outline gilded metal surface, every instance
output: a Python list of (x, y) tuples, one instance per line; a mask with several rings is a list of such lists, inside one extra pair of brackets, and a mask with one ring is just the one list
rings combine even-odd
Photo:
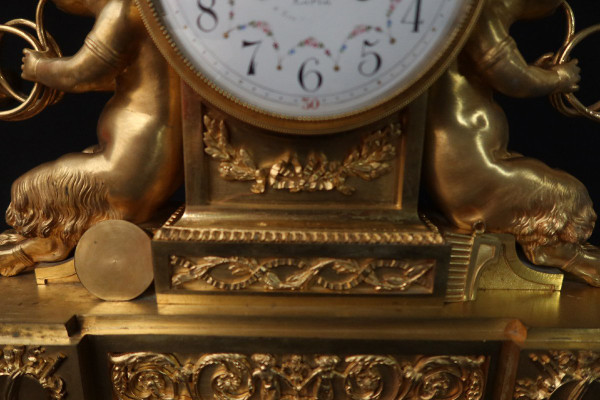
[(51, 399), (56, 400), (64, 400), (67, 396), (66, 386), (63, 379), (55, 373), (66, 356), (62, 354), (58, 354), (53, 357), (45, 356), (46, 349), (40, 347), (6, 346), (0, 350), (0, 376), (7, 376), (8, 380), (3, 397), (4, 400), (16, 400), (20, 399), (19, 395), (20, 389), (20, 380), (24, 377), (32, 378), (40, 384), (46, 390)]
[(435, 260), (386, 260), (364, 259), (298, 258), (270, 258), (262, 259), (235, 257), (213, 257), (191, 258), (171, 256), (172, 275), (171, 280), (172, 286), (192, 289), (186, 283), (192, 281), (204, 281), (208, 286), (227, 291), (257, 290), (262, 291), (295, 291), (304, 293), (325, 291), (340, 292), (355, 292), (366, 293), (379, 291), (388, 292), (433, 293)]
[[(593, 383), (600, 381), (600, 353), (591, 351), (568, 351), (554, 350), (537, 352), (529, 354), (530, 361), (535, 364), (540, 374), (535, 379), (527, 378), (518, 380), (515, 388), (514, 399), (521, 400), (547, 400), (551, 399), (583, 400)], [(552, 396), (556, 393), (561, 396)]]
[(110, 354), (112, 383), (115, 395), (121, 400), (138, 400), (150, 398), (190, 398), (194, 400), (216, 398), (225, 400), (256, 399), (266, 400), (287, 399), (331, 399), (348, 398), (368, 400), (389, 399), (433, 399), (477, 400), (482, 398), (487, 376), (483, 368), (485, 360), (484, 356), (443, 356), (431, 357), (419, 356), (412, 359), (403, 359), (390, 356), (368, 355), (345, 356), (325, 355), (304, 356), (295, 354), (276, 356), (269, 354), (253, 354), (249, 356), (243, 354), (227, 353), (204, 354), (196, 358), (189, 358), (182, 364), (174, 354), (142, 353)]
[(550, 292), (562, 290), (563, 274), (537, 271), (525, 265), (518, 257), (515, 246), (515, 241), (512, 235), (474, 233), (469, 235), (455, 232), (445, 232), (444, 237), (452, 246), (452, 251), (449, 270), (448, 285), (446, 301), (475, 301), (478, 290), (533, 290)]
[(251, 189), (254, 194), (264, 193), (267, 186), (277, 190), (286, 190), (293, 193), (306, 191), (310, 192), (335, 190), (346, 195), (351, 195), (356, 189), (345, 182), (350, 177), (358, 177), (366, 181), (375, 180), (392, 169), (392, 163), (397, 153), (395, 139), (401, 135), (401, 126), (392, 124), (363, 138), (361, 144), (350, 151), (343, 161), (330, 161), (323, 151), (311, 151), (308, 156), (306, 165), (301, 165), (297, 152), (277, 157), (278, 161), (269, 166), (256, 168), (261, 164), (252, 159), (250, 152), (242, 147), (236, 149), (229, 142), (226, 123), (222, 120), (216, 120), (205, 114), (204, 119), (204, 151), (219, 163), (219, 174), (224, 179), (234, 181), (247, 181), (254, 182)]
[(505, 115), (492, 96), (495, 90), (514, 97), (526, 97), (571, 92), (577, 89), (580, 77), (576, 60), (556, 65), (545, 63), (527, 64), (509, 33), (510, 26), (517, 20), (539, 18), (552, 13), (564, 1), (492, 0), (487, 2), (476, 27), (462, 54), (431, 90), (428, 114), (428, 127), (425, 155), (426, 181), (444, 213), (451, 222), (461, 229), (513, 234), (524, 249), (527, 256), (534, 264), (561, 268), (594, 286), (600, 286), (600, 250), (584, 244), (591, 234), (596, 218), (589, 195), (581, 182), (564, 172), (552, 169), (540, 162), (508, 151), (508, 125)]
[(75, 252), (75, 268), (80, 281), (92, 294), (104, 300), (119, 301), (125, 301), (133, 299), (142, 294), (151, 285), (153, 278), (153, 269), (151, 248), (149, 236), (140, 228), (130, 222), (119, 220), (101, 221), (85, 232), (78, 245)]
[(147, 220), (178, 186), (182, 178), (180, 90), (179, 78), (169, 67), (147, 34), (132, 0), (80, 1), (55, 0), (56, 5), (67, 12), (95, 16), (97, 21), (82, 47), (73, 57), (60, 57), (50, 52), (28, 50), (24, 59), (23, 77), (55, 90), (70, 92), (101, 90), (115, 91), (115, 95), (106, 105), (98, 123), (99, 144), (80, 153), (66, 155), (55, 161), (41, 165), (21, 177), (13, 184), (11, 202), (7, 214), (7, 222), (18, 231), (0, 247), (0, 274), (15, 275), (40, 262), (52, 262), (66, 258), (84, 232), (97, 222), (108, 219), (123, 219), (139, 223)]

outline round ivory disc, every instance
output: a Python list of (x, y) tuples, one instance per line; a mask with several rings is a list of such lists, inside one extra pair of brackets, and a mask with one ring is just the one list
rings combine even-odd
[(110, 220), (98, 223), (88, 230), (81, 238), (75, 252), (75, 269), (82, 284), (93, 294), (103, 300), (116, 301), (125, 301), (133, 299), (142, 294), (149, 286), (153, 279), (153, 270), (150, 238), (141, 228), (129, 222), (120, 220)]

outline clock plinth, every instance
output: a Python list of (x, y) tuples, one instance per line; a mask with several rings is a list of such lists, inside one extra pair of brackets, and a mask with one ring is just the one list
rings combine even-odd
[(284, 135), (257, 128), (238, 121), (206, 105), (190, 87), (183, 90), (186, 181), (186, 204), (154, 237), (155, 271), (159, 302), (189, 302), (190, 294), (225, 293), (279, 293), (408, 295), (442, 300), (445, 294), (445, 272), (450, 256), (450, 248), (435, 227), (422, 221), (416, 211), (423, 139), (425, 99), (420, 99), (404, 111), (363, 128), (331, 135)]

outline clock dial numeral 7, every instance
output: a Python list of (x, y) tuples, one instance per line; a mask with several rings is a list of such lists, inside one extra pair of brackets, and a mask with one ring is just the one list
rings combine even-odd
[[(301, 66), (299, 70), (298, 77), (299, 82), (302, 89), (308, 92), (315, 92), (321, 87), (323, 82), (323, 78), (322, 74), (318, 71), (314, 69), (310, 70), (306, 70), (306, 68), (308, 63), (313, 63), (318, 66), (319, 64), (319, 60), (315, 56), (304, 61)], [(306, 82), (308, 78), (313, 83), (312, 87), (307, 87)]]
[(254, 50), (252, 54), (250, 62), (248, 67), (247, 74), (248, 76), (255, 75), (256, 73), (256, 68), (255, 59), (262, 42), (261, 40), (250, 42), (252, 41), (245, 41), (245, 39), (242, 43), (242, 48), (245, 48), (251, 46), (255, 46)]
[[(197, 19), (197, 25), (201, 31), (208, 33), (212, 31), (217, 28), (219, 20), (217, 15), (214, 9), (216, 0), (197, 0), (198, 6), (201, 12)], [(206, 2), (209, 5), (205, 5)]]
[[(359, 63), (358, 69), (360, 74), (366, 77), (370, 77), (376, 74), (380, 70), (382, 62), (382, 58), (377, 52), (373, 51), (367, 51), (367, 49), (375, 46), (380, 42), (378, 41), (371, 42), (367, 40), (363, 40), (363, 45), (361, 51), (361, 57), (364, 59)], [(372, 64), (374, 60), (374, 67), (368, 68)]]
[(405, 24), (413, 25), (413, 32), (418, 33), (420, 30), (420, 26), (425, 22), (421, 19), (422, 7), (422, 0), (414, 0), (411, 6), (406, 13), (402, 19), (402, 23)]

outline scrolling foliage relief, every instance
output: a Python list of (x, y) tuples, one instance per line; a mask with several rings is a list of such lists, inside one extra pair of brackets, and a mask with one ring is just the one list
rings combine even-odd
[(67, 394), (64, 380), (55, 374), (56, 371), (66, 356), (60, 353), (53, 358), (45, 355), (45, 349), (41, 347), (6, 346), (0, 349), (0, 376), (8, 376), (7, 387), (5, 388), (3, 400), (15, 400), (19, 399), (20, 379), (24, 377), (30, 378), (38, 382), (47, 392), (51, 400), (61, 400), (65, 399)]
[(518, 379), (513, 398), (519, 400), (550, 400), (554, 394), (560, 390), (564, 392), (565, 388), (568, 392), (568, 400), (583, 400), (593, 382), (600, 382), (600, 353), (585, 350), (579, 351), (570, 351), (553, 350), (545, 352), (537, 352), (529, 354), (529, 358), (540, 373), (535, 379), (528, 378)]
[(415, 399), (478, 400), (482, 398), (485, 382), (484, 366), (486, 359), (482, 356), (419, 356), (402, 359), (386, 355), (360, 355), (341, 357), (334, 355), (289, 355), (255, 354), (248, 356), (241, 354), (226, 353), (206, 354), (180, 363), (174, 354), (142, 353), (110, 354), (112, 382), (115, 395), (122, 400), (173, 399), (207, 399), (224, 400), (329, 399), (346, 398), (357, 400)]

